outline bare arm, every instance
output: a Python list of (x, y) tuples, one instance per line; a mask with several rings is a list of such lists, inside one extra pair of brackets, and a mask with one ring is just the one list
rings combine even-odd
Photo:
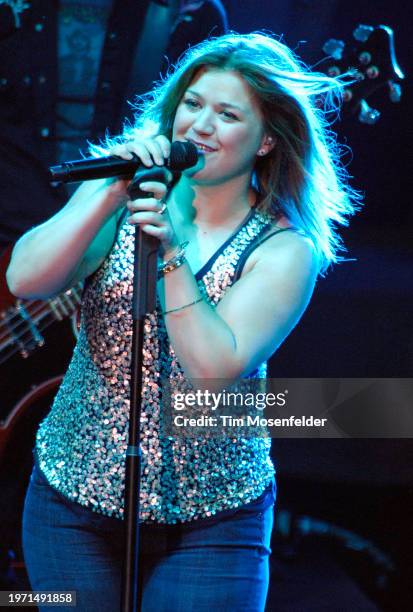
[(113, 183), (104, 179), (82, 184), (65, 207), (45, 223), (34, 228), (21, 237), (15, 246), (7, 273), (7, 282), (12, 293), (23, 298), (45, 298), (55, 294), (83, 279), (97, 269), (110, 249), (115, 237), (116, 225), (124, 200), (126, 182), (120, 181)]
[[(75, 193), (66, 206), (48, 221), (26, 233), (16, 244), (7, 274), (7, 282), (12, 293), (22, 298), (46, 298), (74, 285), (94, 272), (100, 265), (109, 251), (113, 243), (120, 214), (128, 199), (126, 189), (129, 181), (121, 180), (102, 179), (83, 183)], [(145, 166), (149, 168), (156, 164), (163, 165), (170, 152), (170, 143), (164, 136), (153, 139), (137, 141), (130, 150), (127, 145), (115, 145), (108, 153), (131, 160), (133, 154), (137, 155)]]
[[(171, 343), (187, 375), (192, 378), (223, 378), (234, 379), (250, 372), (260, 363), (270, 357), (293, 329), (304, 312), (312, 293), (318, 271), (318, 267), (313, 247), (308, 240), (297, 234), (286, 232), (268, 240), (257, 259), (256, 264), (233, 285), (215, 309), (203, 301), (182, 310), (166, 315), (166, 324)], [(165, 275), (163, 289), (166, 310), (178, 305), (190, 303), (200, 294), (193, 274), (187, 264)]]

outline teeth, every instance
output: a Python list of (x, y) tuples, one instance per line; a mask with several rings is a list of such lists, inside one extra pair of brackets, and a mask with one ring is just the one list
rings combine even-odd
[(201, 151), (206, 151), (211, 152), (215, 150), (215, 149), (212, 148), (202, 144), (198, 143), (194, 142), (196, 143), (194, 143), (198, 150), (199, 149)]

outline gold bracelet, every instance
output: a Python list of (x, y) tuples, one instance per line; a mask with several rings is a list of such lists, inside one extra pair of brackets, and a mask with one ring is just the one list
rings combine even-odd
[(190, 303), (184, 305), (180, 307), (174, 308), (167, 311), (162, 312), (163, 315), (165, 315), (183, 310), (200, 302), (203, 300), (203, 299), (202, 295), (201, 297), (197, 299)]
[(180, 244), (178, 253), (163, 263), (158, 266), (158, 278), (160, 278), (164, 275), (176, 269), (185, 263), (186, 260), (185, 255), (185, 249), (189, 243), (189, 240)]

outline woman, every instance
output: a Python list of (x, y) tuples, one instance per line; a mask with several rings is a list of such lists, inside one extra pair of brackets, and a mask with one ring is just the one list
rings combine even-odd
[(139, 185), (154, 196), (129, 202), (126, 181), (101, 180), (83, 184), (64, 209), (51, 220), (27, 233), (16, 246), (7, 276), (12, 292), (24, 297), (47, 297), (86, 278), (80, 335), (71, 363), (50, 413), (40, 427), (36, 445), (36, 465), (27, 496), (24, 520), (25, 557), (33, 589), (77, 590), (80, 610), (117, 610), (120, 589), (122, 496), (127, 428), (131, 325), (130, 314), (133, 232), (135, 224), (161, 241), (161, 255), (157, 310), (149, 315), (145, 324), (142, 453), (142, 610), (263, 610), (268, 587), (268, 563), (273, 501), (273, 470), (266, 438), (181, 440), (162, 437), (162, 380), (265, 377), (266, 362), (299, 320), (310, 299), (317, 276), (338, 258), (339, 240), (333, 225), (343, 223), (354, 208), (354, 196), (346, 185), (333, 142), (326, 130), (319, 99), (340, 87), (340, 82), (306, 71), (285, 46), (266, 35), (227, 35), (190, 49), (172, 75), (145, 98), (136, 124), (103, 150), (127, 158), (136, 153), (145, 166), (162, 165), (169, 156), (171, 140), (192, 141), (202, 154), (196, 167), (186, 170), (172, 187), (153, 181)]

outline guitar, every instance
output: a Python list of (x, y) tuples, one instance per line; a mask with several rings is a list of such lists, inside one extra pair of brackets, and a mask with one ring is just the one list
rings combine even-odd
[[(73, 330), (69, 320), (74, 317), (81, 299), (82, 287), (79, 285), (47, 301), (35, 300), (18, 300), (8, 291), (5, 279), (5, 272), (11, 255), (11, 246), (0, 258), (0, 475), (0, 486), (2, 493), (2, 503), (0, 507), (0, 523), (15, 534), (15, 549), (19, 550), (19, 526), (25, 493), (33, 463), (32, 450), (39, 423), (49, 411), (54, 397), (62, 379), (62, 373), (66, 368), (74, 346)], [(0, 557), (4, 551), (5, 541), (0, 544)]]
[(18, 352), (25, 359), (38, 348), (44, 346), (45, 341), (41, 332), (53, 323), (76, 315), (81, 301), (82, 283), (81, 283), (51, 299), (45, 301), (15, 299), (8, 290), (5, 281), (5, 272), (10, 258), (11, 247), (3, 255), (0, 262), (0, 275), (3, 281), (0, 287), (1, 305), (11, 304), (0, 312), (0, 365)]
[(376, 123), (381, 115), (379, 110), (370, 106), (367, 100), (373, 97), (378, 98), (377, 94), (382, 90), (387, 90), (390, 101), (396, 103), (400, 101), (402, 93), (401, 82), (405, 77), (396, 59), (394, 39), (394, 32), (390, 27), (383, 25), (376, 26), (360, 25), (353, 32), (353, 42), (348, 45), (342, 40), (330, 39), (323, 45), (323, 51), (327, 56), (319, 63), (326, 74), (333, 77), (350, 72), (355, 79), (345, 89), (343, 99), (343, 114), (357, 115), (361, 123), (372, 125)]
[[(6, 284), (5, 274), (10, 258), (12, 248), (10, 246), (0, 258), (0, 363), (1, 367), (0, 386), (0, 464), (5, 463), (8, 470), (13, 463), (13, 453), (17, 447), (20, 453), (32, 447), (33, 436), (39, 420), (48, 410), (71, 354), (73, 342), (73, 331), (77, 331), (77, 317), (82, 291), (82, 284), (78, 285), (49, 300), (26, 300), (16, 299), (9, 291)], [(62, 323), (65, 319), (72, 320), (68, 330)], [(47, 342), (48, 346), (46, 356), (41, 349)], [(57, 329), (53, 329), (53, 324), (58, 322), (61, 326)]]

